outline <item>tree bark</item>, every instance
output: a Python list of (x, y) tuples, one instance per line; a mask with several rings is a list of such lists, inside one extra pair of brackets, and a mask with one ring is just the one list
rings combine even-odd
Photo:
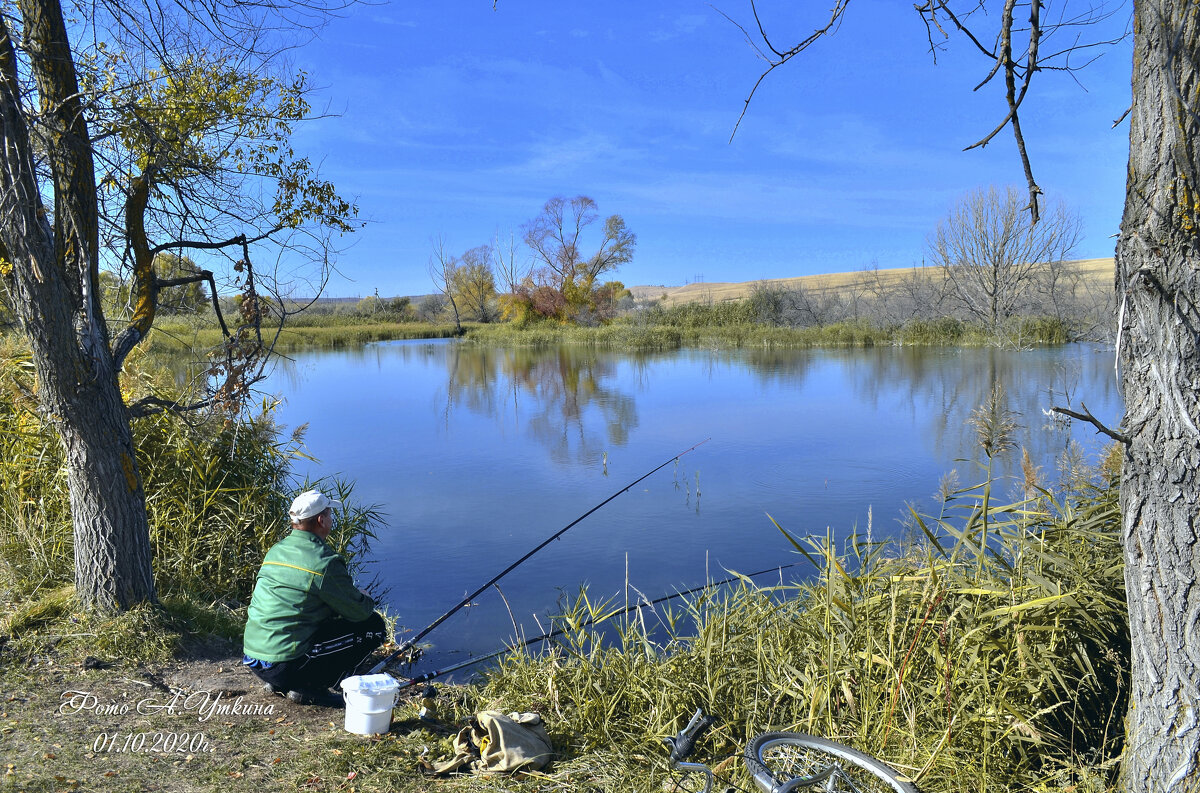
[[(56, 427), (66, 451), (67, 477), (74, 529), (76, 595), (84, 604), (108, 609), (123, 608), (154, 598), (149, 535), (144, 496), (137, 467), (128, 412), (123, 402), (98, 295), (98, 226), (95, 176), (88, 133), (67, 34), (58, 0), (18, 0), (30, 75), (36, 80), (40, 102), (38, 135), (50, 172), (50, 185), (40, 185), (29, 120), (35, 114), (23, 104), (26, 97), (7, 20), (0, 17), (0, 209), (0, 248), (13, 267), (17, 312), (29, 341), (37, 375), (37, 392), (41, 413)], [(44, 206), (42, 195), (52, 188), (52, 212)]]
[(1200, 311), (1200, 274), (1196, 235), (1200, 225), (1200, 63), (1200, 12), (1194, 0), (1138, 0), (1134, 12), (1133, 100), (1126, 204), (1116, 256), (1116, 283), (1121, 328), (1118, 337), (1126, 411), (1125, 430), (1130, 439), (1123, 462), (1121, 495), (1132, 652), (1132, 707), (1127, 720), (1127, 742), (1122, 773), (1126, 791), (1200, 790), (1200, 555)]
[(67, 406), (70, 418), (59, 422), (59, 433), (66, 450), (67, 473), (74, 533), (75, 579), (77, 599), (102, 609), (123, 609), (155, 598), (145, 500), (137, 467), (130, 424), (121, 396), (114, 383), (96, 383), (92, 388), (79, 388)]

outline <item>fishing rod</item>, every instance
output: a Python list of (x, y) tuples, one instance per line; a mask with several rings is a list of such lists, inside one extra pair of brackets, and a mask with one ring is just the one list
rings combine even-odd
[[(752, 578), (794, 567), (802, 563), (796, 563), (772, 567), (750, 574), (738, 574), (720, 581), (710, 583), (648, 601), (637, 603), (606, 615), (591, 618), (580, 624), (579, 628), (585, 628), (602, 621), (701, 591), (718, 587), (739, 580)], [(490, 660), (536, 643), (554, 638), (566, 632), (567, 628), (560, 628), (485, 655), (475, 657), (438, 670), (425, 673), (401, 682), (400, 690), (421, 684), (458, 670)]]
[(369, 672), (376, 673), (382, 670), (384, 666), (403, 654), (417, 642), (447, 619), (536, 553), (570, 529), (607, 504), (653, 474), (710, 440), (706, 439), (681, 452), (629, 483), (552, 535), (476, 590), (411, 638), (406, 640), (396, 651), (373, 667)]

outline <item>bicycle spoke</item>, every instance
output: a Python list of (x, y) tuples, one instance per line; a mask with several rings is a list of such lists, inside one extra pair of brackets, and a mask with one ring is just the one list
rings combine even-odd
[[(879, 791), (892, 791), (891, 787), (873, 775), (855, 766), (845, 767), (828, 753), (808, 747), (782, 743), (766, 748), (763, 752), (763, 760), (772, 771), (778, 782), (782, 783), (794, 777), (814, 778), (813, 789), (835, 793), (875, 793)], [(829, 773), (831, 764), (837, 766), (833, 773)]]

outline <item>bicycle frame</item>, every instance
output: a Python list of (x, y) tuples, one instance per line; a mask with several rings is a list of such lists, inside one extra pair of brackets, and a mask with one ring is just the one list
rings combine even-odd
[(673, 769), (690, 772), (699, 772), (704, 774), (706, 778), (705, 786), (702, 793), (709, 793), (712, 789), (714, 781), (714, 774), (710, 767), (705, 764), (691, 762), (677, 761), (672, 765)]

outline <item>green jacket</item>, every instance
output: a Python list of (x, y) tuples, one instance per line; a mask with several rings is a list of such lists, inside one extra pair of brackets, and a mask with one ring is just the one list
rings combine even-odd
[(244, 637), (244, 653), (252, 658), (269, 662), (288, 661), (302, 656), (311, 646), (313, 635), (321, 623), (339, 616), (352, 622), (364, 621), (373, 613), (375, 602), (355, 587), (343, 559), (322, 539), (311, 532), (293, 530), (268, 551), (259, 572), (248, 613)]

